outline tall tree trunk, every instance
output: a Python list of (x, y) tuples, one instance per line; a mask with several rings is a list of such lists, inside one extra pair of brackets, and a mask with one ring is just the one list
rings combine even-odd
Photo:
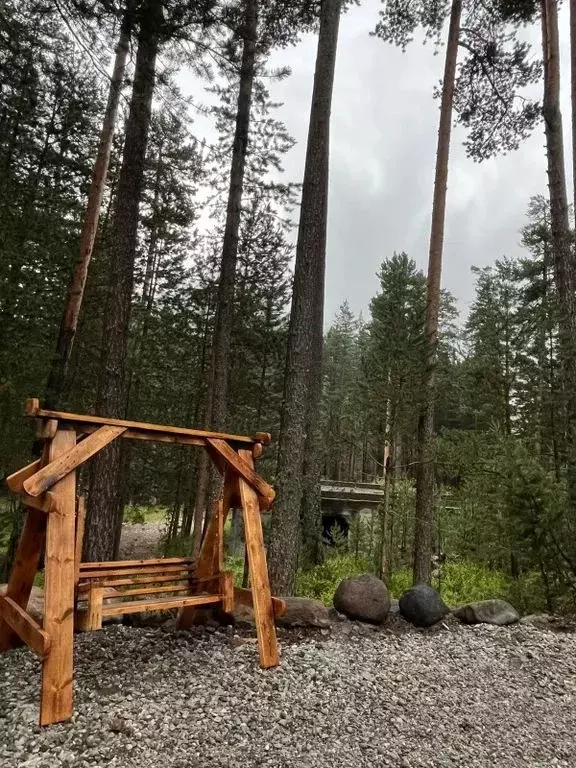
[[(322, 274), (314, 283), (316, 294), (313, 322), (314, 335), (310, 373), (307, 418), (302, 475), (301, 525), (302, 529), (302, 561), (305, 566), (318, 565), (322, 560), (323, 549), (322, 544), (321, 482), (323, 458), (323, 437), (321, 413), (321, 407), (323, 383), (323, 327), (324, 305), (324, 265), (322, 265)], [(341, 445), (338, 445), (337, 480), (341, 480), (341, 463), (340, 459)], [(327, 214), (327, 200), (324, 206)], [(324, 250), (326, 235), (324, 231)]]
[[(318, 319), (322, 314), (316, 305), (323, 302), (324, 285), (328, 187), (330, 117), (341, 5), (341, 0), (324, 0), (321, 7), (320, 25), (303, 185), (294, 277), (281, 422), (277, 482), (278, 498), (272, 515), (269, 552), (271, 587), (276, 594), (293, 594), (298, 561), (300, 512), (303, 484), (303, 465), (308, 415), (316, 406), (308, 400), (317, 397), (314, 363), (318, 356)], [(315, 391), (310, 391), (311, 383)]]
[[(150, 0), (142, 11), (132, 94), (111, 235), (111, 251), (107, 306), (105, 318), (97, 405), (99, 414), (117, 418), (125, 416), (127, 405), (127, 387), (126, 364), (140, 200), (144, 182), (144, 166), (151, 114), (161, 8), (154, 0)], [(85, 560), (102, 561), (116, 557), (122, 516), (121, 493), (121, 465), (120, 442), (116, 441), (96, 456), (92, 463), (86, 529)]]
[(562, 117), (560, 109), (560, 67), (557, 4), (556, 0), (542, 0), (542, 37), (544, 68), (544, 89), (543, 108), (547, 153), (547, 169), (549, 185), (552, 245), (555, 281), (558, 295), (559, 313), (559, 351), (563, 381), (562, 391), (564, 400), (566, 427), (567, 488), (572, 515), (576, 515), (576, 262), (574, 256), (574, 247), (570, 231), (564, 159)]
[(429, 582), (431, 577), (431, 565), (434, 509), (435, 447), (434, 429), (435, 389), (442, 260), (444, 234), (448, 169), (453, 101), (462, 0), (452, 0), (442, 91), (434, 189), (427, 283), (427, 298), (425, 324), (426, 358), (422, 396), (422, 404), (418, 428), (418, 452), (413, 573), (414, 583)]
[(115, 59), (97, 152), (80, 239), (80, 254), (69, 283), (54, 356), (52, 360), (45, 392), (45, 403), (47, 408), (58, 409), (65, 388), (68, 368), (73, 346), (98, 224), (110, 157), (119, 103), (126, 66), (130, 37), (132, 19), (131, 2), (124, 13), (120, 35), (116, 49)]
[[(205, 420), (207, 429), (223, 430), (225, 426), (227, 403), (229, 359), (233, 321), (234, 301), (241, 208), (250, 122), (252, 95), (256, 66), (256, 59), (258, 12), (258, 0), (245, 0), (243, 27), (243, 46), (236, 117), (225, 226), (220, 267), (220, 271)], [(200, 455), (195, 505), (195, 520), (193, 540), (194, 554), (199, 550), (203, 516), (209, 502), (210, 490), (210, 465), (207, 453)]]
[(571, 106), (572, 128), (572, 158), (573, 180), (573, 202), (576, 211), (576, 2), (570, 0), (570, 40), (571, 46), (570, 50), (571, 60)]

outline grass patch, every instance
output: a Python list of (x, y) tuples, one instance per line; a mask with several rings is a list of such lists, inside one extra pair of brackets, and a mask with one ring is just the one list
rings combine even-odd
[(144, 524), (152, 522), (166, 521), (168, 511), (166, 507), (159, 506), (127, 505), (124, 510), (123, 522), (130, 524)]
[[(454, 607), (464, 603), (494, 598), (501, 598), (509, 601), (522, 613), (546, 611), (547, 607), (543, 587), (539, 574), (532, 572), (523, 573), (519, 579), (514, 580), (501, 571), (490, 569), (478, 563), (463, 561), (444, 565), (441, 580), (433, 580), (433, 586), (438, 589), (447, 605)], [(319, 600), (331, 607), (334, 594), (341, 580), (348, 577), (372, 571), (369, 559), (348, 554), (339, 554), (330, 557), (322, 564), (306, 571), (299, 571), (297, 578), (297, 594)], [(393, 573), (390, 585), (390, 592), (393, 598), (399, 598), (412, 584), (412, 574), (410, 569), (399, 569)]]

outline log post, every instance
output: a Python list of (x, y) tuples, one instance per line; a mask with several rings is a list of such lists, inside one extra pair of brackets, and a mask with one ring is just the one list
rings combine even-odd
[[(45, 564), (45, 586), (44, 630), (50, 638), (50, 651), (43, 661), (41, 693), (40, 724), (45, 725), (69, 719), (73, 713), (73, 643), (75, 575), (75, 530), (76, 474), (74, 470), (53, 485), (52, 492), (56, 500), (56, 510), (49, 515), (47, 522)], [(59, 429), (50, 444), (49, 461), (53, 461), (76, 445), (75, 431)]]
[[(279, 658), (272, 600), (267, 567), (261, 519), (259, 499), (255, 489), (241, 476), (239, 480), (240, 494), (244, 519), (245, 536), (251, 583), (255, 623), (257, 632), (261, 666), (265, 668), (277, 666), (279, 662)], [(253, 458), (250, 450), (240, 450), (238, 455), (253, 469)]]

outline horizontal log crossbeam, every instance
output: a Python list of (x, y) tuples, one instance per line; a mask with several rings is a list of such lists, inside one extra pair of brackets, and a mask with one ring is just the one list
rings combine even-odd
[[(260, 499), (262, 509), (269, 509), (272, 505), (275, 495), (274, 489), (239, 455), (238, 450), (251, 447), (253, 455), (261, 455), (263, 445), (269, 444), (271, 436), (267, 433), (258, 433), (253, 437), (139, 422), (41, 409), (37, 399), (27, 401), (25, 414), (41, 420), (41, 424), (71, 428), (83, 437), (74, 447), (51, 462), (42, 466), (40, 461), (35, 461), (8, 477), (6, 482), (12, 491), (21, 495), (23, 503), (46, 512), (52, 511), (51, 501), (45, 493), (59, 481), (117, 438), (137, 439), (200, 446), (206, 448), (221, 471), (228, 467), (253, 487)], [(41, 429), (40, 432), (50, 436), (53, 430)]]
[[(72, 426), (79, 432), (86, 431), (86, 425), (93, 426), (100, 426), (105, 425), (122, 427), (135, 433), (129, 436), (135, 438), (137, 433), (141, 432), (156, 433), (181, 437), (199, 438), (203, 441), (208, 438), (220, 439), (245, 446), (249, 446), (259, 443), (267, 446), (271, 440), (271, 436), (267, 433), (258, 433), (253, 437), (166, 425), (162, 425), (81, 414), (77, 414), (41, 409), (37, 399), (27, 400), (25, 411), (26, 416), (43, 419), (56, 419), (68, 426)], [(154, 437), (155, 440), (160, 438)]]

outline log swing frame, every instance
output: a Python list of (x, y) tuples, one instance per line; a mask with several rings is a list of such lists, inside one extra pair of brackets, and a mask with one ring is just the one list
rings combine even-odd
[[(253, 606), (261, 667), (277, 666), (279, 659), (274, 618), (287, 610), (283, 600), (271, 596), (260, 512), (271, 508), (276, 492), (254, 469), (254, 462), (270, 442), (270, 434), (258, 433), (252, 437), (40, 409), (37, 398), (26, 402), (25, 415), (37, 420), (37, 435), (43, 442), (43, 456), (5, 479), (9, 489), (19, 497), (27, 513), (6, 591), (0, 598), (0, 653), (25, 643), (42, 658), (40, 725), (46, 725), (67, 720), (73, 715), (73, 629), (99, 630), (105, 616), (179, 608), (178, 626), (185, 629), (193, 623), (198, 606), (219, 604), (225, 612), (232, 613), (235, 602)], [(76, 495), (76, 470), (92, 456), (116, 439), (134, 439), (203, 447), (223, 477), (222, 493), (215, 505), (197, 560), (181, 558), (81, 563), (84, 522), (84, 499)], [(224, 571), (224, 527), (229, 510), (235, 506), (242, 508), (251, 589), (234, 588), (232, 573)], [(26, 610), (43, 550), (45, 554), (44, 615), (41, 627)]]

